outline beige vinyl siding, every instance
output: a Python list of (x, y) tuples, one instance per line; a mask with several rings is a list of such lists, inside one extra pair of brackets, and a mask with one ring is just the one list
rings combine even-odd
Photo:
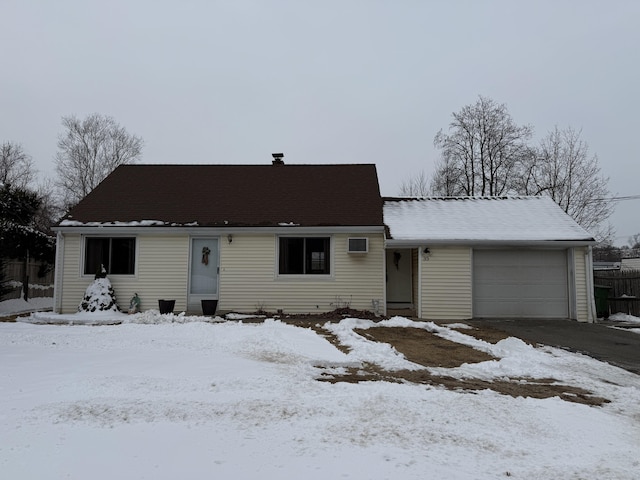
[(577, 321), (588, 322), (588, 313), (590, 297), (588, 294), (588, 285), (586, 273), (587, 271), (587, 258), (588, 248), (573, 248), (574, 254), (575, 276), (575, 285), (576, 311)]
[[(223, 235), (220, 242), (220, 276), (219, 311), (253, 312), (260, 308), (273, 312), (281, 309), (286, 313), (323, 312), (346, 306), (357, 309), (372, 310), (372, 300), (378, 300), (382, 309), (384, 305), (384, 265), (383, 234), (329, 235), (332, 239), (332, 275), (328, 277), (310, 276), (285, 277), (277, 275), (277, 234), (235, 234), (230, 244)], [(176, 299), (175, 312), (186, 311), (189, 267), (189, 234), (166, 235), (137, 235), (136, 276), (109, 276), (120, 308), (126, 310), (134, 293), (139, 293), (142, 310), (158, 309), (158, 299)], [(64, 257), (65, 266), (62, 278), (61, 313), (75, 313), (87, 287), (93, 280), (93, 275), (82, 275), (82, 236), (78, 234), (65, 234)], [(369, 238), (369, 252), (365, 254), (347, 254), (347, 240), (350, 236)]]
[(158, 309), (158, 299), (176, 299), (175, 312), (185, 311), (187, 307), (187, 295), (189, 260), (189, 236), (185, 234), (172, 236), (138, 236), (137, 278), (120, 278), (112, 279), (112, 283), (126, 296), (119, 304), (128, 308), (128, 302), (134, 293), (138, 293), (141, 300), (141, 309)]
[[(231, 244), (225, 241), (221, 242), (219, 310), (226, 311), (252, 312), (261, 309), (270, 312), (281, 310), (285, 313), (308, 313), (330, 311), (336, 308), (346, 306), (357, 309), (372, 310), (372, 300), (379, 300), (382, 306), (384, 301), (383, 234), (358, 235), (340, 234), (331, 235), (332, 260), (330, 276), (307, 275), (303, 276), (277, 276), (277, 234), (235, 235)], [(347, 254), (347, 239), (351, 237), (369, 237), (369, 251), (365, 254)]]
[(430, 320), (463, 320), (472, 318), (472, 252), (470, 247), (458, 247), (444, 248), (430, 247), (430, 255), (426, 261), (420, 254), (422, 285), (422, 290), (420, 298), (422, 319)]
[[(64, 237), (64, 250), (63, 254), (64, 262), (63, 275), (61, 276), (62, 284), (62, 292), (59, 306), (56, 305), (56, 310), (60, 313), (73, 313), (77, 311), (78, 306), (81, 302), (87, 287), (92, 280), (88, 277), (87, 279), (82, 279), (80, 274), (81, 270), (80, 264), (81, 258), (81, 235), (77, 234), (66, 234)], [(61, 288), (57, 284), (55, 288)], [(60, 266), (55, 267), (60, 269)]]
[[(122, 309), (127, 310), (133, 293), (138, 293), (141, 300), (141, 310), (158, 309), (158, 299), (176, 299), (175, 311), (182, 311), (186, 309), (189, 244), (189, 235), (185, 235), (153, 236), (137, 235), (136, 275), (132, 276), (109, 275), (109, 279), (114, 289), (118, 305)], [(87, 287), (93, 280), (93, 275), (82, 275), (82, 248), (83, 242), (81, 234), (66, 234), (64, 245), (64, 258), (65, 266), (62, 280), (63, 288), (61, 303), (62, 313), (70, 313), (75, 312), (83, 297)]]

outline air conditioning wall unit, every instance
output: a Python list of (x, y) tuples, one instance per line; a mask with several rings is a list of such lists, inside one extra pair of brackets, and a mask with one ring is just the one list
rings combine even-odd
[(349, 237), (348, 240), (348, 247), (347, 252), (354, 254), (364, 254), (368, 253), (368, 238), (364, 237)]

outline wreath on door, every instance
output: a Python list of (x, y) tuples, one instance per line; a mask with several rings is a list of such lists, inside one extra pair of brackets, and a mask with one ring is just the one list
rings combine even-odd
[(208, 265), (209, 261), (210, 248), (209, 250), (209, 248), (205, 246), (202, 250), (202, 262), (204, 265)]
[(397, 270), (399, 270), (399, 263), (402, 256), (400, 252), (396, 251), (393, 254), (393, 262)]

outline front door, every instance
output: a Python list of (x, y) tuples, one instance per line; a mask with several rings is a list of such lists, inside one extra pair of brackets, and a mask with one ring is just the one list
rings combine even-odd
[(218, 269), (219, 253), (219, 239), (216, 237), (201, 238), (191, 238), (190, 273), (189, 286), (188, 311), (199, 311), (201, 308), (201, 300), (206, 299), (218, 299), (219, 267)]
[(386, 267), (387, 303), (390, 308), (407, 308), (412, 306), (412, 275), (411, 264), (412, 260), (411, 249), (391, 249), (386, 251)]

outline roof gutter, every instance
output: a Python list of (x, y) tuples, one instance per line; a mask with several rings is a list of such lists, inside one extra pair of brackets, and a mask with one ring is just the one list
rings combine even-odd
[(308, 226), (290, 225), (276, 226), (222, 227), (190, 226), (181, 225), (163, 226), (120, 225), (90, 225), (56, 226), (52, 228), (54, 232), (105, 235), (117, 234), (121, 235), (134, 234), (163, 234), (180, 232), (192, 235), (219, 235), (251, 233), (298, 234), (359, 233), (384, 233), (385, 229), (384, 225), (362, 226)]
[(391, 248), (417, 248), (421, 246), (464, 246), (485, 247), (489, 248), (494, 247), (519, 246), (526, 247), (561, 247), (565, 248), (596, 245), (596, 241), (592, 238), (586, 239), (560, 240), (511, 240), (461, 239), (386, 239), (385, 246)]

